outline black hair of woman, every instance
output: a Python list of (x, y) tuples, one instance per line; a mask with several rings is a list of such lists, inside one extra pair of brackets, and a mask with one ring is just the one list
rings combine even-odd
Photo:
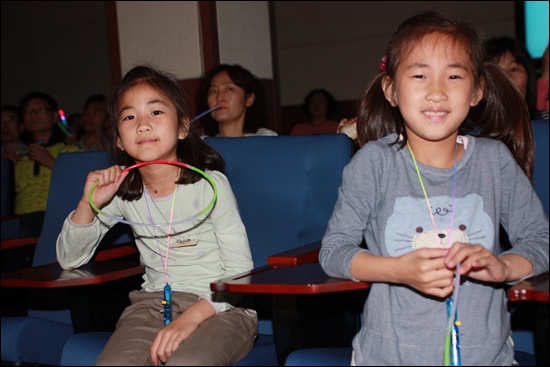
[[(218, 74), (225, 71), (233, 83), (244, 89), (246, 95), (255, 94), (254, 103), (247, 108), (243, 129), (245, 133), (256, 133), (258, 129), (264, 126), (267, 119), (265, 95), (262, 85), (258, 78), (247, 69), (237, 64), (220, 64), (207, 72), (202, 79), (196, 95), (196, 104), (197, 112), (200, 113), (209, 109), (207, 99), (209, 90), (213, 77)], [(216, 136), (219, 132), (219, 126), (217, 121), (212, 118), (211, 114), (207, 114), (199, 120), (204, 134), (208, 136)]]

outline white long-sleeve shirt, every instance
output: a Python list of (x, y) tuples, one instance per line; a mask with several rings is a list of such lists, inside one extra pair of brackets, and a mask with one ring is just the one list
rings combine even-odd
[[(185, 222), (186, 219), (194, 216), (208, 206), (213, 197), (213, 188), (207, 180), (202, 179), (191, 185), (178, 185), (172, 220), (173, 225), (170, 238), (170, 247), (168, 251), (167, 274), (170, 285), (174, 291), (190, 292), (212, 301), (210, 283), (216, 280), (253, 269), (253, 264), (247, 234), (239, 213), (238, 206), (229, 182), (225, 175), (216, 171), (207, 171), (214, 181), (218, 191), (218, 197), (213, 209), (209, 214), (199, 216), (194, 220)], [(166, 283), (163, 265), (166, 261), (168, 239), (167, 235), (172, 209), (172, 194), (162, 198), (152, 198), (146, 190), (140, 200), (126, 201), (116, 197), (100, 210), (110, 216), (121, 217), (130, 222), (143, 223), (167, 224), (162, 226), (132, 226), (137, 247), (140, 253), (142, 262), (145, 266), (142, 289), (149, 292), (162, 291)], [(72, 212), (65, 221), (57, 241), (57, 260), (64, 269), (77, 268), (90, 260), (104, 235), (118, 221), (100, 213), (91, 223), (84, 225), (74, 223), (71, 219)], [(212, 302), (219, 312), (232, 308), (229, 304), (222, 302)]]

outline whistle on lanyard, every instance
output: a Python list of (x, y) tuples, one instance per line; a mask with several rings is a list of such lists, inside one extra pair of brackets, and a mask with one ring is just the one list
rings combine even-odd
[(172, 293), (171, 286), (167, 283), (165, 287), (164, 288), (164, 298), (162, 301), (164, 308), (163, 312), (164, 316), (164, 324), (165, 326), (169, 324), (171, 322), (172, 318)]

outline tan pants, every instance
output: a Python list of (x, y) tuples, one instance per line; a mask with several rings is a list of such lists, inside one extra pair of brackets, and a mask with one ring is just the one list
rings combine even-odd
[[(231, 365), (245, 357), (253, 347), (255, 335), (257, 334), (257, 316), (255, 311), (241, 308), (235, 308), (229, 311), (220, 313), (202, 323), (198, 329), (186, 339), (170, 357), (165, 365), (192, 366), (204, 365), (209, 366)], [(162, 292), (132, 291), (129, 296), (132, 304), (124, 311), (119, 320), (115, 331), (97, 360), (95, 365), (113, 366), (148, 365), (153, 365), (150, 359), (150, 347), (159, 330), (164, 326), (160, 300), (164, 297)], [(200, 300), (196, 294), (181, 292), (173, 292), (172, 299), (172, 312), (174, 320), (189, 307)]]

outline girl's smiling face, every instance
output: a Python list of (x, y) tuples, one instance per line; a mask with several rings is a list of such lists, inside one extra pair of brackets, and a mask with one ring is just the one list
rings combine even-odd
[(117, 120), (119, 136), (117, 140), (117, 147), (127, 152), (137, 163), (160, 159), (177, 161), (177, 150), (178, 139), (184, 139), (187, 135), (183, 128), (183, 124), (179, 123), (176, 107), (168, 98), (147, 84), (141, 84), (137, 85), (129, 90), (122, 96), (117, 113)]
[(460, 126), (466, 118), (472, 106), (477, 105), (482, 97), (482, 90), (476, 87), (471, 64), (467, 51), (458, 43), (453, 43), (445, 36), (438, 34), (430, 34), (425, 36), (418, 47), (413, 47), (408, 55), (402, 60), (397, 69), (395, 79), (391, 80), (387, 76), (383, 81), (382, 85), (387, 99), (391, 105), (398, 108), (405, 122), (405, 126), (409, 140), (418, 137), (424, 140), (439, 141), (455, 136)]

